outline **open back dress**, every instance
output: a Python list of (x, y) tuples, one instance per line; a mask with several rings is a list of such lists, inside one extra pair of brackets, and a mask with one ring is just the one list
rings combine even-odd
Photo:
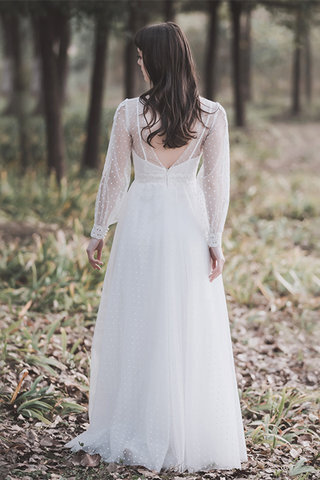
[[(221, 104), (200, 96), (205, 126), (198, 120), (196, 124), (197, 137), (178, 149), (179, 154), (172, 165), (168, 165), (165, 150), (156, 150), (145, 141), (149, 131), (140, 132), (146, 122), (140, 97), (127, 98), (119, 104), (114, 115), (108, 148), (95, 206), (94, 223), (90, 237), (104, 239), (112, 223), (117, 223), (104, 279), (91, 350), (89, 405), (89, 427), (64, 445), (74, 451), (83, 450), (91, 454), (98, 453), (105, 462), (118, 462), (129, 465), (141, 465), (158, 472), (162, 469), (193, 472), (201, 470), (241, 468), (241, 462), (248, 461), (237, 385), (228, 314), (222, 274), (209, 282), (211, 266), (209, 246), (220, 246), (229, 203), (230, 175), (229, 137), (226, 111)], [(132, 156), (135, 177), (130, 185)]]

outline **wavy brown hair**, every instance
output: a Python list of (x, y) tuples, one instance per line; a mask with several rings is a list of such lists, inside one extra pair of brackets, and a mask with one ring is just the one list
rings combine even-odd
[(152, 127), (156, 122), (156, 111), (161, 117), (161, 127), (148, 135), (147, 142), (151, 147), (151, 139), (156, 135), (165, 136), (163, 143), (164, 148), (176, 148), (185, 145), (192, 138), (196, 138), (195, 132), (192, 128), (197, 119), (205, 126), (201, 116), (201, 112), (210, 113), (202, 109), (198, 91), (196, 70), (188, 41), (185, 35), (176, 23), (169, 21), (161, 23), (145, 26), (137, 31), (134, 38), (134, 43), (142, 52), (144, 66), (152, 83), (151, 88), (139, 96), (139, 100), (144, 105), (143, 112), (144, 116), (150, 107), (152, 115), (151, 122), (141, 130)]

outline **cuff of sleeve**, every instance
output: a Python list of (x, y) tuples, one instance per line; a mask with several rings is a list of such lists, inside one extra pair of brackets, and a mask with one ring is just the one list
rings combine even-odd
[(104, 239), (104, 238), (109, 230), (109, 227), (106, 228), (98, 225), (94, 224), (90, 234), (91, 237), (97, 239)]
[(222, 242), (222, 234), (221, 232), (217, 233), (210, 232), (208, 235), (208, 240), (207, 238), (208, 246), (211, 247), (220, 247)]

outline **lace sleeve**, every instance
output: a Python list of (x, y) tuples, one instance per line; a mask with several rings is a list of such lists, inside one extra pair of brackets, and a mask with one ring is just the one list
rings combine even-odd
[(214, 122), (205, 138), (203, 142), (202, 186), (204, 195), (209, 224), (208, 239), (208, 246), (217, 247), (221, 247), (222, 235), (229, 205), (230, 185), (230, 154), (228, 124), (226, 112), (222, 105), (217, 102), (218, 108)]
[(107, 153), (96, 199), (95, 205), (94, 224), (90, 236), (93, 238), (100, 239), (104, 238), (108, 231), (110, 225), (118, 221), (119, 212), (123, 198), (129, 186), (131, 174), (131, 156), (132, 138), (128, 130), (126, 123), (126, 98), (118, 106), (114, 115)]

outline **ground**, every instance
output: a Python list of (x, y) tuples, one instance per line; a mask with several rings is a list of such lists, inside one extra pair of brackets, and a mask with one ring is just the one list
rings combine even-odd
[[(38, 201), (45, 190), (33, 188), (35, 179), (32, 175), (20, 193), (15, 178), (2, 172), (4, 217), (0, 219), (1, 277), (0, 309), (2, 383), (0, 393), (2, 430), (0, 436), (0, 472), (3, 480), (56, 479), (164, 478), (258, 479), (319, 479), (319, 429), (318, 406), (319, 343), (320, 269), (318, 237), (320, 230), (318, 193), (320, 189), (318, 156), (320, 142), (317, 123), (281, 122), (259, 123), (244, 132), (233, 130), (231, 136), (232, 169), (231, 200), (223, 241), (226, 260), (223, 276), (227, 298), (236, 370), (248, 451), (248, 461), (241, 470), (202, 472), (196, 474), (156, 473), (139, 466), (132, 467), (102, 462), (99, 457), (72, 453), (61, 446), (87, 426), (88, 377), (90, 349), (98, 298), (97, 289), (101, 288), (103, 276), (97, 277), (88, 267), (84, 248), (87, 236), (79, 219), (87, 218), (89, 228), (96, 185), (92, 182), (87, 197), (77, 179), (69, 180), (62, 201), (58, 194), (48, 194), (45, 201)], [(104, 255), (108, 256), (112, 239), (109, 235)], [(27, 210), (29, 215), (18, 216)]]

